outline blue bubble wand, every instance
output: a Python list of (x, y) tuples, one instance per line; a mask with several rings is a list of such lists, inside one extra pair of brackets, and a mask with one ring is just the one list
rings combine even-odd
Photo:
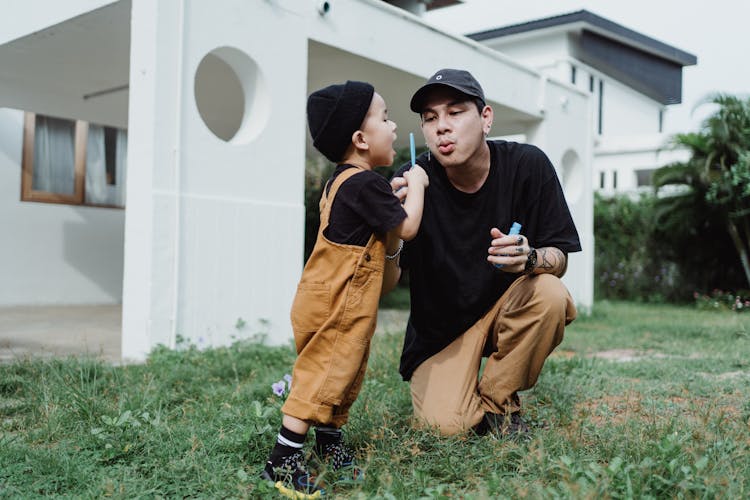
[(412, 132), (409, 133), (410, 144), (411, 164), (413, 166), (409, 167), (412, 168), (416, 165), (415, 160), (416, 162), (416, 156), (415, 145), (414, 136)]

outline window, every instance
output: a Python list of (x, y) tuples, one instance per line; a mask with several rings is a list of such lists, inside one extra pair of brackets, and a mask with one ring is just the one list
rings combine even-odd
[(593, 75), (590, 75), (589, 78), (589, 90), (592, 94), (594, 92), (595, 86), (595, 80)]
[(658, 118), (658, 132), (661, 133), (663, 132), (663, 126), (664, 110), (660, 108)]
[(637, 187), (650, 186), (652, 185), (652, 177), (655, 169), (641, 169), (639, 170), (635, 170)]
[(126, 130), (75, 120), (64, 119), (26, 112), (24, 124), (24, 141), (23, 146), (21, 200), (26, 201), (114, 207), (125, 207), (125, 178), (127, 143), (127, 134)]
[(606, 178), (605, 173), (604, 171), (601, 171), (599, 175), (599, 185), (600, 189), (604, 189), (605, 187), (605, 182)]
[(571, 65), (571, 82), (574, 86), (576, 83), (576, 75), (577, 69), (575, 65)]
[(603, 80), (599, 80), (599, 84), (598, 107), (598, 134), (602, 135), (603, 129), (603, 93), (604, 87)]
[(617, 188), (617, 183), (618, 173), (615, 169), (612, 173), (612, 187), (615, 191)]

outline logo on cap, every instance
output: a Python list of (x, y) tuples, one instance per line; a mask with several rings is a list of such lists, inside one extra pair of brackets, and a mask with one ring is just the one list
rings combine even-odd
[(441, 80), (443, 78), (442, 75), (437, 75), (435, 78), (435, 80)]

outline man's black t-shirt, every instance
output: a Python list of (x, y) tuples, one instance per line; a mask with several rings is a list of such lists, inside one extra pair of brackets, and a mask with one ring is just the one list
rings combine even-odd
[[(405, 244), (400, 263), (409, 273), (411, 312), (407, 326), (399, 372), (405, 380), (409, 380), (414, 370), (425, 360), (443, 349), (482, 317), (519, 275), (497, 270), (487, 259), (491, 239), (490, 230), (494, 226), (506, 233), (515, 220), (523, 226), (521, 232), (533, 247), (555, 247), (567, 253), (581, 250), (578, 235), (553, 166), (545, 154), (535, 146), (503, 141), (489, 141), (491, 159), (489, 176), (478, 191), (470, 194), (459, 191), (450, 183), (442, 166), (435, 159), (423, 154), (416, 160), (428, 173), (430, 184), (426, 191), (423, 218), (416, 238)], [(401, 167), (393, 176), (401, 176), (408, 164)]]
[[(349, 178), (340, 186), (332, 205), (328, 226), (324, 232), (326, 238), (337, 243), (366, 246), (372, 234), (384, 234), (396, 227), (406, 218), (406, 214), (398, 199), (394, 196), (389, 182), (381, 175), (370, 170), (365, 170)], [(336, 168), (326, 187), (327, 195), (334, 179), (346, 169), (356, 167), (346, 164), (339, 164)]]

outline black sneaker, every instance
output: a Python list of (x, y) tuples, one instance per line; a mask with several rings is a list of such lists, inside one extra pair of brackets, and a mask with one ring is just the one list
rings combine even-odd
[(281, 459), (280, 464), (274, 466), (271, 461), (268, 461), (261, 475), (262, 479), (273, 482), (277, 490), (283, 495), (292, 499), (316, 499), (321, 497), (325, 493), (318, 485), (315, 477), (306, 471), (304, 453), (300, 450)]
[(356, 465), (354, 453), (351, 449), (344, 445), (342, 441), (336, 441), (321, 445), (316, 443), (315, 451), (320, 461), (324, 463), (333, 471), (337, 473), (346, 473), (346, 479), (359, 481), (364, 479), (364, 471)]
[(519, 412), (515, 412), (508, 414), (501, 414), (486, 412), (482, 421), (474, 427), (475, 432), (480, 435), (484, 435), (490, 433), (499, 438), (528, 438), (530, 433), (530, 428), (524, 421)]

